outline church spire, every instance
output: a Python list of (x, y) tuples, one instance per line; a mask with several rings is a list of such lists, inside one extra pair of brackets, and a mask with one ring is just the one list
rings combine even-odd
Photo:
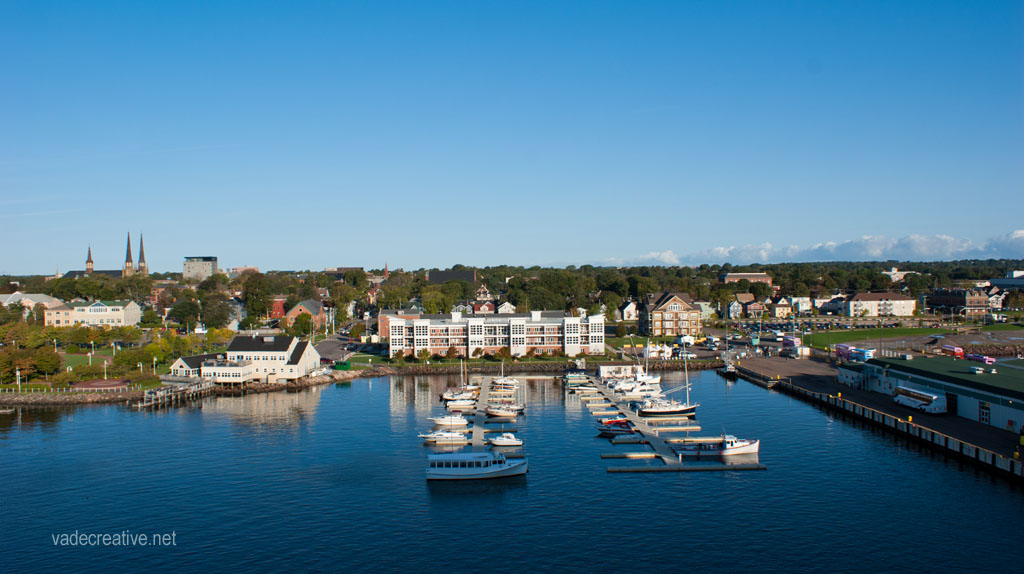
[(130, 231), (128, 234), (127, 241), (126, 258), (122, 272), (122, 278), (130, 276), (134, 274), (134, 266), (132, 258), (131, 244), (130, 239)]
[(86, 262), (86, 273), (92, 274), (94, 265), (93, 259), (91, 253), (91, 244), (88, 249), (88, 256)]
[(148, 268), (145, 260), (144, 245), (143, 240), (143, 236), (140, 232), (139, 262), (138, 260), (137, 271), (138, 273), (143, 275), (148, 274)]

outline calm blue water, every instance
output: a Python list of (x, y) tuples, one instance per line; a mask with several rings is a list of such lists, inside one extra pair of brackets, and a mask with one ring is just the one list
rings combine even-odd
[[(824, 572), (1011, 571), (1024, 529), (1024, 492), (1010, 484), (855, 423), (834, 418), (812, 406), (741, 381), (731, 386), (709, 371), (692, 378), (704, 434), (728, 433), (762, 439), (760, 461), (769, 467), (765, 472), (610, 474), (604, 468), (624, 462), (599, 459), (600, 452), (637, 449), (594, 438), (594, 418), (559, 386), (540, 382), (524, 385), (529, 414), (516, 423), (530, 461), (530, 474), (523, 479), (435, 484), (424, 481), (426, 449), (414, 435), (430, 428), (425, 419), (441, 412), (436, 396), (448, 380), (439, 377), (364, 380), (307, 392), (208, 400), (200, 407), (141, 414), (113, 406), (23, 412), (19, 418), (0, 414), (0, 551), (5, 571), (52, 571), (70, 566), (76, 571), (235, 569), (268, 570), (319, 569), (510, 572), (624, 569), (631, 571), (820, 571)], [(70, 532), (113, 533), (128, 529), (135, 533), (175, 533), (176, 547), (54, 547), (51, 535)]]

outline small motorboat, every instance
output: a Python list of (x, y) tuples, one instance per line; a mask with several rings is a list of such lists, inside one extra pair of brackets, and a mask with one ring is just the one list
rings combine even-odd
[(598, 425), (596, 429), (600, 432), (599, 436), (607, 437), (611, 437), (629, 434), (633, 434), (636, 432), (634, 428), (628, 423), (613, 423)]
[(601, 425), (616, 424), (629, 424), (629, 419), (623, 415), (618, 415), (609, 417), (599, 418), (598, 421)]
[(490, 438), (489, 441), (492, 446), (523, 446), (523, 441), (512, 433), (503, 433), (497, 437)]
[(445, 405), (447, 409), (452, 410), (458, 410), (475, 407), (477, 401), (468, 399), (462, 399), (449, 401)]
[(689, 444), (675, 447), (676, 451), (680, 458), (685, 457), (697, 457), (704, 456), (721, 457), (734, 455), (755, 454), (759, 453), (759, 440), (739, 439), (732, 435), (722, 435), (721, 440)]
[(427, 419), (439, 426), (466, 426), (469, 424), (469, 420), (462, 416), (460, 412), (457, 411), (452, 414), (439, 417), (432, 417)]
[(418, 434), (418, 437), (424, 439), (425, 442), (437, 444), (465, 444), (469, 442), (468, 438), (464, 433), (455, 431), (445, 430), (440, 430), (429, 433), (424, 433)]
[(447, 401), (462, 400), (475, 399), (477, 395), (476, 390), (469, 390), (463, 387), (456, 387), (458, 388), (449, 389), (441, 395), (441, 399)]

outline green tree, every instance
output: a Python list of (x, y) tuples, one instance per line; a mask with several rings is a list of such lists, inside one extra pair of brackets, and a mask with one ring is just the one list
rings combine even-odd
[(161, 325), (162, 321), (158, 313), (151, 309), (148, 309), (142, 313), (140, 324), (147, 327), (157, 327)]
[(421, 362), (425, 362), (431, 359), (431, 354), (429, 349), (424, 348), (417, 353), (417, 357)]
[(298, 315), (289, 330), (292, 336), (300, 336), (298, 337), (309, 335), (312, 329), (312, 319), (310, 315), (306, 313), (303, 313)]
[(344, 273), (344, 279), (345, 283), (360, 291), (365, 290), (368, 286), (367, 274), (362, 269), (352, 269)]
[(270, 307), (272, 293), (266, 276), (260, 273), (253, 273), (248, 275), (243, 284), (243, 292), (242, 297), (245, 302), (247, 309), (249, 315), (256, 317), (263, 317), (268, 315)]

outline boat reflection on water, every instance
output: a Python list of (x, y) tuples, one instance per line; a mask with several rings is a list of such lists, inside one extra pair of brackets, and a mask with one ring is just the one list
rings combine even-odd
[(519, 498), (528, 487), (529, 481), (526, 474), (508, 477), (494, 478), (483, 480), (430, 480), (424, 481), (427, 486), (430, 497), (432, 503), (453, 503), (464, 504), (475, 499), (492, 498), (496, 496), (514, 495)]

